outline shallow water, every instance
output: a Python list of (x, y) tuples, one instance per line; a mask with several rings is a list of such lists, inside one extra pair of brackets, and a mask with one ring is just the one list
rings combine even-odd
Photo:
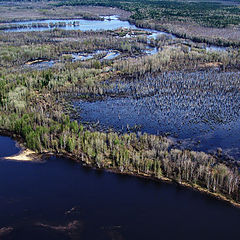
[(116, 50), (111, 50), (107, 51), (101, 50), (99, 50), (89, 54), (87, 53), (73, 53), (72, 56), (73, 59), (72, 60), (73, 62), (78, 61), (84, 61), (92, 59), (98, 55), (100, 54), (103, 55), (101, 59), (99, 60), (110, 60), (114, 59), (120, 55), (120, 52)]
[(109, 98), (108, 100), (92, 102), (79, 101), (77, 105), (81, 108), (80, 113), (82, 122), (98, 122), (105, 127), (109, 127), (118, 130), (126, 132), (128, 129), (134, 132), (134, 126), (137, 125), (137, 131), (146, 132), (152, 134), (164, 134), (168, 133), (178, 141), (181, 141), (180, 147), (189, 148), (195, 150), (205, 151), (210, 153), (215, 152), (217, 148), (221, 148), (229, 155), (240, 159), (240, 148), (239, 150), (240, 142), (240, 118), (227, 124), (220, 124), (212, 129), (210, 124), (200, 123), (185, 124), (179, 121), (181, 119), (171, 119), (171, 116), (167, 117), (158, 115), (156, 116), (149, 110), (147, 105), (140, 105), (139, 100), (134, 100), (129, 98), (119, 99), (113, 99)]
[(240, 86), (240, 82), (239, 73), (220, 73), (213, 71), (209, 72), (195, 72), (191, 73), (175, 72), (164, 74), (154, 78), (141, 79), (130, 82), (125, 82), (120, 81), (108, 86), (108, 92), (115, 95), (127, 94), (130, 97), (117, 97), (113, 98), (109, 97), (101, 101), (87, 102), (82, 100), (74, 102), (75, 108), (79, 111), (80, 117), (79, 121), (94, 122), (98, 122), (105, 127), (110, 127), (125, 132), (128, 130), (146, 132), (152, 134), (164, 134), (168, 133), (177, 140), (180, 141), (179, 147), (189, 148), (195, 150), (202, 150), (208, 152), (215, 152), (219, 147), (223, 149), (225, 153), (240, 160), (240, 95), (238, 90)]
[(34, 63), (29, 65), (25, 64), (25, 67), (29, 69), (41, 70), (45, 70), (54, 66), (56, 62), (57, 61), (51, 60), (42, 62), (36, 63)]
[[(50, 20), (52, 19), (42, 20), (20, 21), (8, 24), (18, 27), (16, 28), (8, 29), (3, 31), (10, 32), (21, 32), (42, 31), (51, 30), (56, 28), (60, 29), (69, 30), (93, 31), (106, 30), (115, 30), (119, 28), (138, 29), (144, 30), (152, 34), (147, 36), (150, 40), (152, 38), (156, 39), (160, 35), (165, 35), (173, 39), (177, 37), (173, 34), (167, 33), (168, 32), (154, 30), (150, 29), (140, 28), (137, 27), (133, 24), (131, 24), (127, 21), (123, 21), (119, 19), (117, 15), (111, 16), (101, 16), (105, 19), (103, 21), (97, 20), (72, 19), (65, 19), (67, 20), (60, 19)], [(225, 51), (227, 48), (213, 45), (209, 45), (204, 48), (208, 51)], [(35, 27), (39, 24), (47, 24), (43, 27)], [(62, 26), (63, 22), (67, 25)]]
[[(188, 189), (171, 184), (154, 182), (129, 176), (123, 176), (103, 171), (98, 171), (84, 167), (68, 159), (52, 157), (43, 163), (33, 163), (6, 161), (0, 160), (0, 187), (1, 191), (0, 202), (0, 227), (11, 227), (11, 233), (1, 236), (1, 239), (89, 239), (166, 239), (170, 240), (181, 239), (189, 240), (236, 239), (240, 233), (238, 225), (240, 218), (240, 210), (213, 198)], [(8, 138), (0, 138), (0, 141), (5, 144), (0, 146), (0, 154), (4, 155), (3, 150), (5, 151), (9, 144), (10, 150), (15, 143)], [(69, 228), (64, 230), (64, 226)]]
[(148, 55), (153, 55), (158, 53), (158, 48), (156, 47), (152, 47), (148, 46), (147, 50), (144, 52)]
[[(127, 21), (123, 21), (119, 20), (116, 16), (111, 16), (109, 21), (106, 17), (104, 21), (96, 20), (72, 19), (61, 20), (43, 20), (25, 21), (21, 21), (12, 23), (11, 25), (19, 25), (19, 26), (19, 28), (6, 30), (8, 32), (20, 32), (39, 31), (44, 31), (56, 28), (60, 29), (69, 30), (93, 31), (102, 30), (114, 30), (120, 28), (131, 28), (135, 30), (136, 26), (131, 24)], [(35, 24), (44, 24), (49, 25), (46, 27), (33, 27), (31, 26)], [(60, 25), (56, 27), (56, 26), (53, 25), (51, 28), (51, 24), (58, 24), (59, 23), (66, 23), (66, 26), (62, 26)], [(20, 25), (25, 25), (29, 27), (23, 28)]]

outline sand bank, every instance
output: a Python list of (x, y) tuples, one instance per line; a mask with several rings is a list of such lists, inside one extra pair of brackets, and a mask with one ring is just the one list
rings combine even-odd
[(4, 160), (22, 161), (35, 161), (37, 160), (37, 156), (36, 152), (33, 151), (28, 149), (26, 149), (19, 152), (20, 153), (10, 156), (1, 158)]

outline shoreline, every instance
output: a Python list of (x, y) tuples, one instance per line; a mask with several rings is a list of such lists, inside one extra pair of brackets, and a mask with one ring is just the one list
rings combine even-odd
[(19, 136), (16, 134), (10, 131), (3, 129), (0, 128), (0, 136), (10, 137), (11, 138), (15, 141), (16, 141), (16, 147), (18, 147), (20, 149), (18, 153), (9, 156), (1, 157), (0, 160), (18, 161), (21, 162), (36, 162), (41, 161), (42, 157), (42, 154), (37, 153), (32, 150), (29, 149), (24, 146), (24, 141), (21, 136)]
[(1, 160), (6, 160), (24, 162), (35, 162), (40, 160), (40, 158), (37, 153), (29, 149), (23, 149), (18, 153), (10, 156), (4, 157), (2, 157)]
[[(11, 156), (0, 158), (4, 160), (9, 160), (23, 162), (41, 162), (46, 159), (52, 156), (67, 158), (78, 163), (82, 164), (82, 166), (91, 168), (91, 169), (109, 172), (116, 174), (120, 174), (123, 175), (136, 177), (157, 182), (162, 182), (174, 184), (174, 183), (181, 186), (215, 198), (215, 199), (223, 201), (235, 207), (240, 208), (240, 203), (228, 198), (222, 194), (212, 192), (207, 189), (196, 184), (182, 181), (177, 181), (173, 179), (163, 176), (155, 177), (151, 174), (140, 172), (139, 173), (132, 171), (121, 171), (115, 168), (111, 167), (98, 167), (89, 161), (85, 161), (81, 160), (74, 155), (66, 152), (60, 152), (58, 153), (46, 151), (47, 152), (39, 153), (35, 152), (25, 147), (23, 139), (19, 136), (15, 134), (10, 131), (4, 129), (0, 129), (0, 136), (6, 136), (10, 137), (15, 140), (21, 149), (19, 153)], [(20, 160), (16, 159), (20, 157)]]
[(64, 153), (59, 153), (47, 152), (49, 153), (42, 154), (42, 158), (48, 158), (52, 156), (61, 157), (69, 159), (78, 163), (82, 164), (82, 166), (90, 168), (95, 170), (108, 172), (116, 174), (130, 176), (144, 179), (156, 182), (163, 182), (171, 184), (175, 184), (192, 190), (197, 191), (202, 194), (205, 194), (214, 198), (218, 200), (223, 201), (235, 207), (240, 208), (240, 203), (228, 198), (225, 196), (219, 193), (210, 192), (210, 191), (196, 184), (192, 184), (187, 182), (179, 182), (173, 179), (167, 177), (161, 176), (158, 178), (155, 177), (150, 174), (139, 172), (141, 173), (126, 171), (121, 172), (120, 170), (111, 167), (107, 168), (102, 167), (100, 168), (90, 162), (80, 160), (73, 155), (74, 154)]
[[(149, 29), (153, 31), (160, 31), (178, 38), (189, 40), (195, 43), (204, 43), (202, 44), (212, 45), (216, 47), (221, 47), (225, 48), (230, 47), (232, 46), (233, 42), (229, 41), (221, 43), (221, 44), (215, 41), (215, 39), (200, 38), (196, 38), (193, 36), (185, 36), (184, 34), (171, 30), (170, 30), (163, 26), (159, 22), (158, 26), (153, 27), (147, 23), (147, 26), (142, 26), (141, 22), (139, 23), (134, 19), (130, 18), (130, 16), (129, 16), (125, 18), (119, 15), (117, 15), (119, 20), (122, 21), (126, 21), (131, 25), (133, 25), (138, 28), (143, 30), (148, 29)], [(72, 20), (79, 20), (100, 21), (104, 21), (104, 17), (111, 16), (115, 16), (110, 14), (105, 15), (98, 18), (90, 18), (82, 16), (72, 17), (54, 17), (32, 18), (28, 18), (20, 20), (19, 19), (15, 19), (5, 22), (1, 22), (0, 20), (0, 29), (2, 26), (4, 27), (12, 24), (17, 26), (16, 22), (28, 22), (35, 21), (56, 20), (60, 20), (58, 21), (65, 20), (67, 21)], [(8, 28), (0, 30), (1, 33), (1, 31), (6, 32), (10, 31), (16, 27), (14, 25), (14, 28)], [(236, 43), (233, 48), (238, 48), (240, 45), (240, 43)], [(157, 25), (154, 21), (153, 24)], [(37, 30), (40, 27), (36, 27)]]

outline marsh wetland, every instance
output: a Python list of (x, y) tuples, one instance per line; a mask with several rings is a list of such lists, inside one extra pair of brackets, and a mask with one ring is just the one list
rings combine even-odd
[(172, 137), (176, 143), (183, 147), (195, 150), (205, 151), (213, 153), (219, 148), (223, 149), (225, 153), (237, 159), (240, 157), (239, 153), (240, 139), (238, 134), (239, 130), (239, 121), (240, 107), (238, 104), (240, 98), (239, 91), (239, 72), (231, 72), (219, 73), (219, 71), (210, 70), (212, 71), (188, 72), (173, 72), (161, 74), (155, 77), (149, 76), (144, 78), (122, 81), (108, 82), (104, 84), (102, 97), (98, 95), (99, 100), (90, 102), (82, 100), (74, 102), (74, 106), (80, 111), (79, 114), (81, 121), (98, 123), (122, 132), (133, 131), (152, 134), (162, 135), (166, 134)]
[[(84, 0), (85, 1), (45, 2), (1, 3), (0, 10), (0, 131), (5, 136), (0, 136), (0, 239), (156, 239), (160, 236), (166, 239), (234, 239), (240, 234), (238, 229), (240, 198), (240, 92), (240, 57), (238, 35), (238, 11), (229, 6), (187, 3), (142, 3), (145, 9), (136, 3), (138, 8), (132, 3)], [(176, 16), (169, 19), (165, 10), (174, 8), (176, 12), (184, 6), (181, 22)], [(205, 16), (206, 12), (215, 20), (207, 26)], [(222, 10), (232, 19), (217, 18)], [(192, 14), (199, 8), (199, 18)], [(232, 37), (228, 37), (229, 30), (234, 28)], [(186, 9), (190, 9), (190, 15), (184, 16)], [(156, 12), (154, 8), (158, 9), (162, 17)], [(211, 28), (215, 35), (209, 35)]]

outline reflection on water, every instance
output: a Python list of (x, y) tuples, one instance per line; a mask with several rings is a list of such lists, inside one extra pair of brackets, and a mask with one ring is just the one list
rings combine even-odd
[(94, 30), (92, 31), (103, 30), (112, 30), (120, 28), (131, 28), (136, 29), (135, 25), (130, 24), (128, 21), (123, 21), (119, 20), (116, 16), (109, 16), (110, 20), (108, 20), (105, 16), (104, 21), (94, 20), (75, 19), (63, 20), (45, 20), (25, 21), (21, 21), (11, 24), (11, 26), (15, 26), (17, 28), (12, 28), (5, 31), (12, 32), (20, 32), (39, 31), (43, 31), (50, 30), (55, 28), (67, 30), (76, 30), (87, 31)]

